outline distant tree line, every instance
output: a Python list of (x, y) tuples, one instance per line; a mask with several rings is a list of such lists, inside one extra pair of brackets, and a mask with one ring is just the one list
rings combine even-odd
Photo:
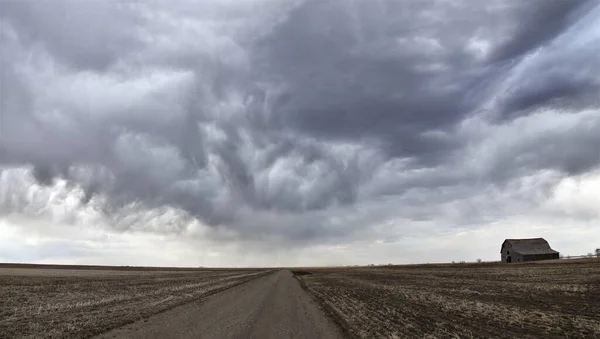
[(589, 252), (585, 255), (575, 256), (560, 254), (560, 258), (562, 259), (567, 258), (565, 259), (576, 258), (580, 258), (585, 257), (592, 258), (595, 256), (598, 258), (600, 258), (600, 248), (596, 248), (594, 252), (595, 253)]

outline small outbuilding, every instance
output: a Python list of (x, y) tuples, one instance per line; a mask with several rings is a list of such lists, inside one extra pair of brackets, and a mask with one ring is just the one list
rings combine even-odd
[(545, 260), (559, 259), (559, 252), (553, 250), (545, 239), (541, 238), (530, 238), (528, 239), (506, 239), (503, 243), (501, 249), (501, 258), (502, 262), (510, 263), (515, 262), (523, 262)]

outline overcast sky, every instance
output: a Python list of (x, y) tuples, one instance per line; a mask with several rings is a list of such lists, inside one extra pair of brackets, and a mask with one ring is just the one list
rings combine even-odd
[(569, 255), (588, 254), (600, 244), (600, 2), (568, 0), (438, 0), (342, 0), (336, 1), (250, 0), (144, 1), (0, 0), (0, 261), (17, 262), (139, 265), (242, 266), (364, 264), (499, 260), (500, 245), (505, 238), (545, 237), (554, 249)]

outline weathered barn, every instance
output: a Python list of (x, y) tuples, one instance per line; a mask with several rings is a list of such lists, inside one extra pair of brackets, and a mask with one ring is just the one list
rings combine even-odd
[(558, 259), (559, 257), (559, 252), (553, 250), (545, 239), (541, 238), (532, 238), (528, 239), (506, 239), (503, 243), (501, 249), (501, 258), (502, 262), (510, 263), (513, 262), (521, 262), (545, 260)]

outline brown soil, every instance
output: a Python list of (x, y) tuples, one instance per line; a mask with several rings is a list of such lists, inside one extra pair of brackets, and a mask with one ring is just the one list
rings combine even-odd
[(597, 261), (581, 261), (516, 265), (496, 263), (458, 265), (422, 265), (348, 268), (302, 269), (304, 274), (296, 276), (305, 287), (352, 336), (360, 338), (409, 338), (420, 337), (443, 338), (600, 338), (600, 266)]
[(17, 265), (17, 266), (0, 268), (0, 338), (85, 338), (128, 324), (175, 307), (207, 296), (267, 274), (267, 270), (168, 270), (132, 268), (113, 270), (101, 267), (66, 267), (54, 268)]

